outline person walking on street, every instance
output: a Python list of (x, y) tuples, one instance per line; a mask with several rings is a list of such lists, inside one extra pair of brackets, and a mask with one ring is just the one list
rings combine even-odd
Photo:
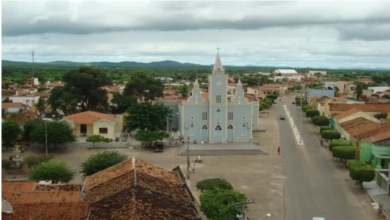
[(278, 151), (278, 155), (280, 155), (280, 145), (277, 150)]
[(195, 172), (195, 164), (193, 164), (192, 171), (194, 174)]
[(321, 139), (320, 142), (321, 146), (323, 146), (323, 139)]

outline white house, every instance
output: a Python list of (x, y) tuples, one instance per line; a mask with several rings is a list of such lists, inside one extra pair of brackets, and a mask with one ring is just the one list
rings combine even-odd
[(390, 90), (390, 87), (384, 86), (380, 86), (376, 87), (368, 87), (368, 90), (372, 90), (370, 91), (374, 94), (378, 92), (384, 92), (388, 90)]
[(10, 102), (15, 103), (21, 103), (29, 106), (30, 108), (34, 102), (37, 103), (40, 98), (40, 96), (36, 95), (38, 96), (13, 96), (9, 97)]
[(294, 75), (299, 73), (295, 70), (293, 69), (292, 69), (278, 69), (274, 71), (274, 73), (284, 75)]
[(286, 81), (293, 81), (300, 82), (302, 79), (304, 77), (298, 74), (294, 75), (290, 75), (278, 76), (270, 77), (269, 80), (273, 80), (275, 82), (281, 82), (285, 80)]
[(11, 113), (16, 113), (20, 111), (22, 109), (24, 109), (24, 107), (23, 103), (2, 103), (2, 109), (5, 109), (6, 112)]

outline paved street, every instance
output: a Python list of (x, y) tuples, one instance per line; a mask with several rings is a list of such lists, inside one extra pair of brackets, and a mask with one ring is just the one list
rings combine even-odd
[[(284, 170), (287, 179), (286, 198), (287, 197), (285, 219), (287, 220), (310, 219), (315, 216), (324, 217), (331, 220), (364, 220), (368, 219), (355, 195), (351, 193), (348, 187), (343, 180), (344, 177), (340, 176), (333, 166), (329, 158), (326, 154), (329, 154), (325, 148), (320, 146), (318, 137), (304, 119), (302, 126), (302, 131), (299, 126), (299, 131), (302, 135), (305, 145), (299, 147), (292, 133), (292, 129), (287, 120), (284, 121), (278, 120), (281, 137), (281, 150), (283, 158)], [(295, 96), (287, 96), (283, 98), (281, 103), (273, 105), (277, 116), (286, 114), (283, 108), (283, 104), (287, 105), (289, 110), (292, 114), (297, 113), (293, 116), (296, 123), (300, 126), (299, 122), (302, 111), (291, 104)]]

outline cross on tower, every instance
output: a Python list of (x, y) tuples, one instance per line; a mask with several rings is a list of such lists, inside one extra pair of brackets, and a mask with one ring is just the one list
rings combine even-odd
[(217, 49), (216, 47), (218, 53), (220, 49), (217, 45)]

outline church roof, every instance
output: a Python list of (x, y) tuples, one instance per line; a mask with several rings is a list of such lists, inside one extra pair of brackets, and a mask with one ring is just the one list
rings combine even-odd
[(213, 74), (217, 74), (219, 73), (224, 74), (224, 68), (223, 68), (221, 60), (219, 55), (219, 51), (218, 51), (216, 56), (213, 70)]

